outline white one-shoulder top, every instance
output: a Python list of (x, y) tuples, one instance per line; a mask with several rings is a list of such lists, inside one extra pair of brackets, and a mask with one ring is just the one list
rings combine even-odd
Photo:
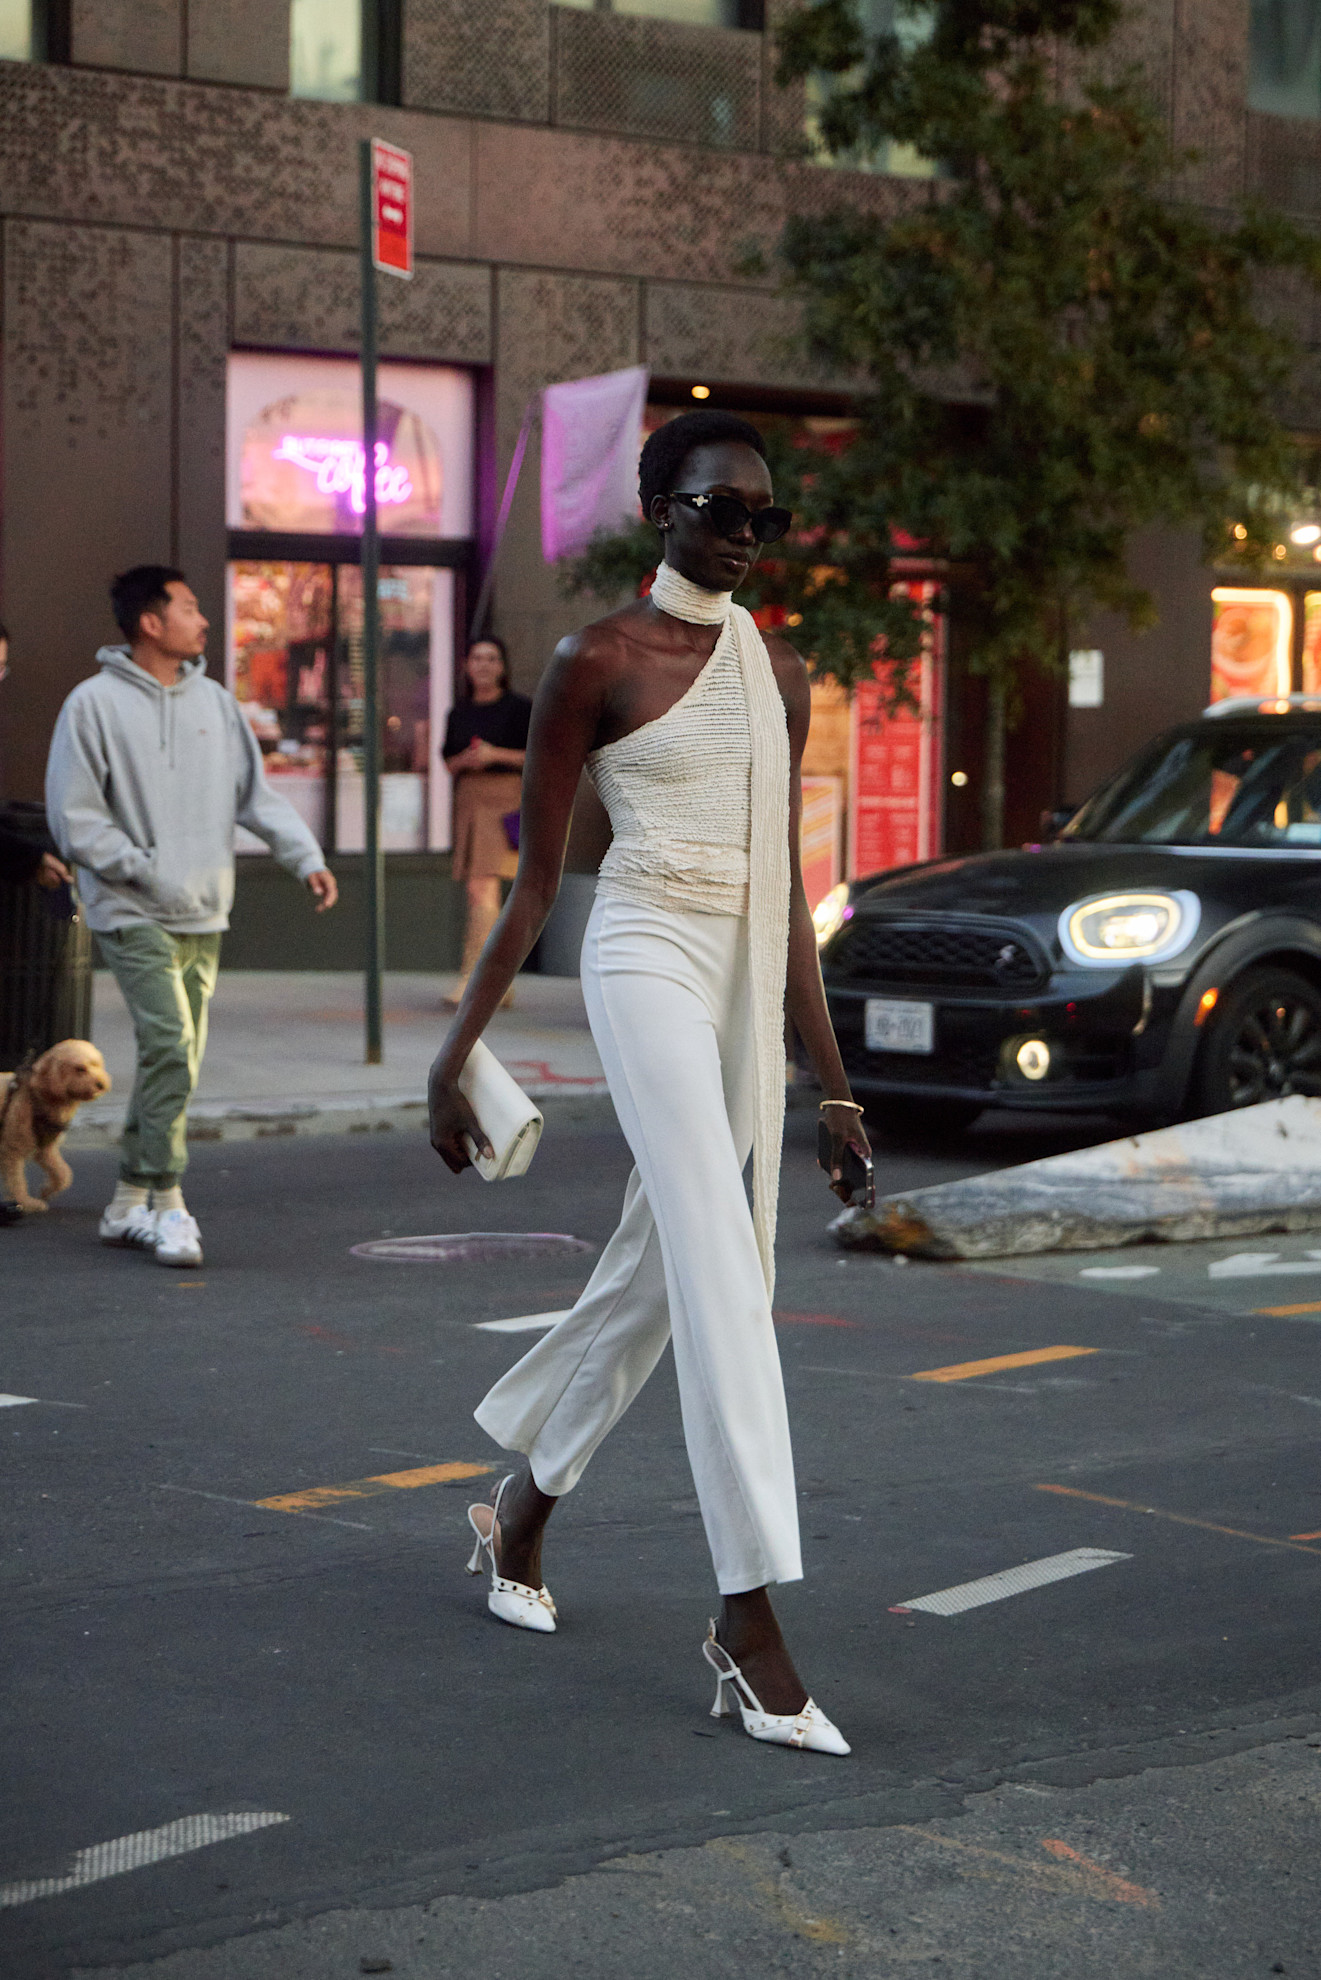
[(586, 768), (609, 814), (615, 837), (599, 871), (598, 894), (675, 909), (746, 916), (748, 912), (752, 741), (742, 665), (728, 619), (708, 662), (685, 694), (666, 713), (588, 756)]

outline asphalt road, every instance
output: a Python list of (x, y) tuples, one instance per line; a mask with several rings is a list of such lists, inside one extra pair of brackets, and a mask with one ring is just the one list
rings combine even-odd
[[(5, 1483), (0, 1958), (4, 1980), (129, 1969), (163, 1980), (329, 1980), (341, 1974), (582, 1976), (907, 1973), (914, 1964), (966, 1976), (1321, 1974), (1321, 1917), (1311, 1878), (1321, 1787), (1317, 1606), (1321, 1588), (1321, 1262), (1299, 1238), (956, 1269), (835, 1253), (824, 1232), (831, 1206), (812, 1164), (815, 1114), (790, 1115), (777, 1298), (802, 1497), (807, 1579), (779, 1601), (800, 1668), (855, 1746), (848, 1761), (767, 1750), (713, 1720), (700, 1642), (714, 1596), (666, 1364), (554, 1520), (546, 1565), (564, 1623), (549, 1640), (499, 1627), (464, 1574), (464, 1506), (490, 1479), (417, 1480), (410, 1472), (498, 1462), (469, 1412), (521, 1339), (478, 1324), (567, 1306), (591, 1267), (588, 1251), (479, 1262), (392, 1262), (351, 1253), (362, 1242), (471, 1229), (562, 1233), (597, 1247), (614, 1227), (628, 1156), (606, 1110), (592, 1102), (556, 1112), (529, 1177), (505, 1190), (451, 1180), (425, 1147), (394, 1134), (200, 1147), (188, 1189), (207, 1241), (206, 1268), (179, 1275), (94, 1242), (113, 1162), (87, 1154), (58, 1213), (0, 1233), (0, 1390), (29, 1399), (0, 1408)], [(891, 1189), (1052, 1151), (1070, 1136), (980, 1129), (947, 1158), (885, 1150), (877, 1179)], [(1109, 1558), (1071, 1576), (949, 1615), (912, 1608), (914, 1600), (1081, 1548)], [(125, 1836), (164, 1831), (138, 1852), (183, 1851), (109, 1877), (127, 1854), (74, 1857)], [(200, 1848), (186, 1817), (281, 1816)], [(1062, 1347), (1088, 1351), (974, 1372), (968, 1365)], [(88, 1881), (40, 1896), (30, 1886), (76, 1874)]]

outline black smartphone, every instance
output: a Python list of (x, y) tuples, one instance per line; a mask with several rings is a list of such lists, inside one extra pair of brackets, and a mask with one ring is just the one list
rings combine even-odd
[[(874, 1208), (875, 1202), (874, 1170), (871, 1159), (862, 1157), (851, 1144), (845, 1144), (839, 1164), (843, 1180), (850, 1190), (854, 1201), (869, 1209)], [(823, 1119), (818, 1126), (818, 1163), (829, 1177), (833, 1172), (833, 1144), (831, 1132)]]

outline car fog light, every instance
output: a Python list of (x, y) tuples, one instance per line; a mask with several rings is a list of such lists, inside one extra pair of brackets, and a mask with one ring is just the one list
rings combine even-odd
[(1034, 1082), (1044, 1079), (1050, 1070), (1051, 1062), (1051, 1051), (1046, 1041), (1039, 1039), (1028, 1039), (1019, 1045), (1016, 1054), (1016, 1064), (1021, 1074), (1027, 1079)]

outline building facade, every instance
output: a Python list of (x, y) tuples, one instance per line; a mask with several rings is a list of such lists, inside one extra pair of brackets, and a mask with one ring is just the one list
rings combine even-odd
[[(794, 312), (769, 285), (737, 272), (750, 242), (771, 246), (787, 213), (820, 210), (844, 192), (879, 211), (908, 196), (901, 157), (890, 172), (842, 174), (801, 155), (807, 101), (773, 84), (773, 29), (786, 0), (595, 0), (45, 0), (0, 0), (0, 211), (3, 241), (0, 611), (11, 632), (11, 677), (0, 691), (4, 794), (35, 798), (58, 705), (111, 637), (106, 580), (134, 561), (173, 561), (187, 570), (213, 626), (209, 664), (244, 700), (274, 776), (324, 836), (345, 887), (345, 911), (308, 927), (262, 855), (243, 857), (232, 962), (342, 966), (358, 956), (362, 832), (357, 562), (362, 463), (356, 450), (357, 140), (375, 134), (414, 155), (417, 264), (413, 281), (381, 280), (385, 793), (392, 965), (441, 968), (455, 960), (456, 917), (448, 868), (448, 793), (436, 749), (503, 482), (528, 405), (549, 382), (646, 363), (657, 417), (705, 388), (705, 403), (814, 419), (847, 411), (840, 381), (810, 374), (793, 348)], [(1140, 0), (1127, 33), (1182, 142), (1201, 151), (1191, 190), (1210, 208), (1252, 191), (1307, 219), (1321, 212), (1321, 1), (1282, 10), (1241, 0)], [(1209, 699), (1215, 582), (1188, 542), (1160, 539), (1138, 546), (1164, 622), (1140, 641), (1112, 626), (1095, 629), (1103, 687), (1043, 693), (1011, 742), (1011, 836), (1027, 836), (1041, 806), (1080, 796), (1142, 737)], [(832, 827), (838, 860), (904, 841), (852, 815), (866, 778), (921, 776), (920, 846), (932, 851), (975, 845), (980, 754), (975, 684), (962, 680), (957, 627), (933, 640), (927, 737), (877, 751), (823, 702), (817, 773), (841, 784)], [(583, 615), (541, 559), (535, 432), (495, 572), (494, 626), (509, 642), (517, 687), (531, 690), (557, 638)], [(1272, 590), (1288, 605), (1289, 678), (1302, 678), (1311, 549), (1296, 545)], [(1321, 429), (1321, 388), (1300, 377), (1294, 422)], [(572, 863), (591, 867), (595, 827), (586, 816)]]

